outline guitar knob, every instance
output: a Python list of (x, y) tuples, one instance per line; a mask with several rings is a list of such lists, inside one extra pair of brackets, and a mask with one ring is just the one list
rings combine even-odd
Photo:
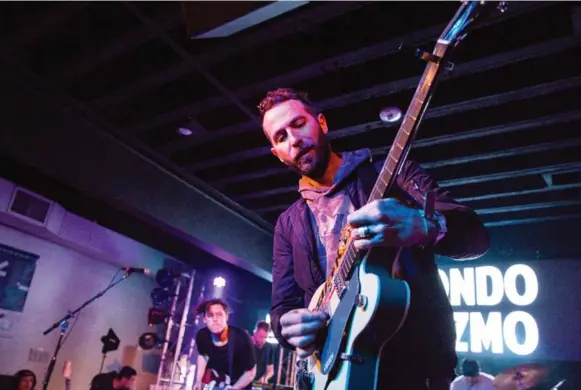
[(368, 298), (364, 295), (358, 294), (355, 298), (355, 304), (357, 307), (364, 308), (367, 304)]

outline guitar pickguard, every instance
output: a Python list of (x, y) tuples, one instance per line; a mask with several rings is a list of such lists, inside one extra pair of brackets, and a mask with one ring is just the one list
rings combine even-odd
[(344, 294), (329, 323), (327, 330), (327, 336), (325, 340), (324, 346), (320, 354), (322, 372), (325, 376), (330, 372), (335, 365), (337, 358), (340, 356), (347, 325), (349, 322), (356, 302), (356, 298), (360, 291), (360, 284), (358, 272), (354, 272), (345, 289)]

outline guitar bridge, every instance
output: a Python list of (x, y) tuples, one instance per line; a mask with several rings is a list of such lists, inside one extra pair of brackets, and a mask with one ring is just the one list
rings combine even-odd
[(362, 357), (355, 355), (350, 355), (345, 353), (341, 353), (340, 358), (340, 359), (344, 361), (348, 361), (355, 364), (362, 364), (364, 363), (364, 359)]

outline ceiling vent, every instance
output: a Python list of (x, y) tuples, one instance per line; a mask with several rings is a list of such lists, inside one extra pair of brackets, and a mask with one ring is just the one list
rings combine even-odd
[(45, 225), (53, 202), (22, 188), (17, 187), (14, 192), (8, 208), (8, 213), (12, 215), (30, 222), (43, 226)]

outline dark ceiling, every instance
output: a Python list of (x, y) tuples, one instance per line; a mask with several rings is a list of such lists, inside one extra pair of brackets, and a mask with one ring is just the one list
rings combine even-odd
[[(193, 174), (271, 223), (297, 197), (296, 178), (273, 157), (260, 128), (255, 106), (267, 90), (285, 85), (306, 90), (327, 115), (334, 149), (344, 150), (368, 147), (377, 157), (385, 156), (398, 127), (381, 124), (378, 111), (385, 106), (407, 107), (425, 65), (408, 51), (397, 51), (401, 42), (430, 50), (460, 2), (313, 2), (262, 24), (223, 39), (201, 40), (188, 38), (181, 2), (69, 2), (3, 2), (0, 6), (0, 50), (112, 123), (124, 140), (160, 159), (169, 167)], [(468, 36), (454, 54), (455, 69), (443, 78), (423, 122), (411, 157), (424, 165), (453, 194), (476, 209), (489, 226), (496, 226), (581, 217), (581, 137), (579, 133), (581, 121), (581, 47), (580, 4), (573, 2), (510, 2), (508, 12), (493, 15)], [(189, 137), (178, 134), (180, 126), (194, 131)]]

